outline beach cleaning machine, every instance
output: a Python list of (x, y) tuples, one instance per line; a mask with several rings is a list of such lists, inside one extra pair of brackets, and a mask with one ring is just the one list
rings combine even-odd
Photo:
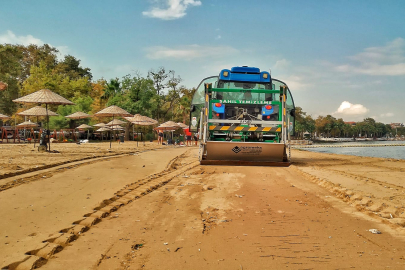
[(290, 135), (294, 133), (295, 119), (295, 108), (292, 96), (287, 85), (282, 81), (272, 78), (269, 72), (253, 67), (242, 66), (229, 69), (223, 69), (218, 76), (208, 77), (201, 81), (193, 97), (190, 115), (190, 132), (198, 133), (200, 140), (200, 164), (205, 165), (239, 165), (288, 166), (290, 162)]

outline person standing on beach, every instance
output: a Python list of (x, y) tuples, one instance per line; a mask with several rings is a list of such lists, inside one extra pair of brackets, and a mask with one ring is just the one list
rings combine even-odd
[(158, 136), (158, 144), (162, 144), (163, 142), (163, 130), (159, 130), (161, 129), (157, 130)]
[(191, 139), (192, 135), (192, 134), (189, 129), (190, 128), (188, 128), (184, 129), (184, 130), (186, 137), (186, 146), (189, 146), (189, 143), (191, 147), (192, 145)]
[(198, 133), (194, 133), (194, 134), (193, 138), (195, 142), (195, 146), (197, 146), (198, 140)]

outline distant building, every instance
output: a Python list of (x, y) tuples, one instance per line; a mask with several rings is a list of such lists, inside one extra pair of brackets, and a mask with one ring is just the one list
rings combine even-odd
[(402, 123), (392, 123), (390, 124), (392, 129), (404, 127), (404, 124)]
[(348, 125), (354, 126), (358, 123), (356, 122), (343, 122), (346, 124), (350, 124)]

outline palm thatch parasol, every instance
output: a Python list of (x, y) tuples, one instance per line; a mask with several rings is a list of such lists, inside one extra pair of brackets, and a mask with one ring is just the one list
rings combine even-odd
[(154, 129), (156, 130), (160, 129), (161, 130), (168, 130), (172, 131), (178, 129), (176, 128), (180, 128), (180, 126), (176, 123), (172, 121), (168, 121), (164, 123), (163, 123)]
[(164, 123), (153, 129), (158, 130), (167, 131), (171, 132), (172, 136), (172, 141), (173, 139), (173, 132), (177, 129), (181, 127), (176, 123), (172, 121), (168, 121)]
[(99, 123), (92, 126), (97, 127), (103, 127), (107, 125), (104, 123)]
[(75, 128), (78, 129), (87, 129), (87, 141), (89, 138), (89, 129), (93, 128), (93, 127), (86, 124), (83, 124)]
[(107, 127), (102, 127), (98, 129), (95, 131), (101, 133), (101, 141), (103, 141), (103, 132), (107, 132), (112, 130)]
[(26, 122), (21, 123), (17, 125), (17, 127), (22, 128), (30, 127), (34, 127), (38, 126), (38, 124), (30, 121), (26, 121)]
[(0, 114), (0, 119), (6, 119), (11, 118), (9, 116), (2, 114)]
[[(41, 116), (58, 116), (58, 114), (52, 111), (40, 106), (36, 106), (19, 113), (17, 113), (17, 115), (26, 116), (36, 116), (37, 118), (37, 122), (39, 121), (38, 118)], [(35, 136), (34, 139), (34, 149), (36, 144)]]
[(78, 129), (89, 129), (93, 127), (86, 124), (83, 124), (75, 128)]
[(112, 130), (123, 130), (125, 129), (121, 126), (119, 125), (116, 125), (108, 127)]
[(111, 121), (108, 123), (104, 125), (108, 126), (111, 126), (124, 124), (127, 123), (118, 119), (115, 119)]
[(132, 115), (123, 109), (117, 106), (113, 105), (112, 105), (94, 114), (95, 116), (106, 117), (110, 117), (119, 116), (123, 117), (127, 116), (132, 116)]
[[(47, 122), (48, 137), (50, 134), (49, 127), (49, 123), (48, 104), (59, 105), (74, 105), (74, 103), (48, 89), (43, 89), (41, 90), (40, 90), (30, 94), (17, 99), (13, 100), (13, 102), (26, 104), (29, 103), (46, 104), (46, 108), (47, 116), (46, 114)], [(50, 150), (50, 143), (49, 145), (49, 152)]]
[[(86, 113), (82, 112), (78, 111), (80, 112), (76, 112), (72, 114), (65, 116), (65, 117), (73, 120), (74, 119), (83, 119), (92, 117), (92, 116)], [(87, 130), (87, 139), (89, 139), (89, 130)], [(91, 128), (90, 126), (87, 127)], [(79, 128), (78, 126), (77, 128)]]
[(189, 126), (183, 123), (179, 122), (176, 124), (181, 127), (183, 129), (189, 128)]
[[(124, 117), (125, 119), (129, 121), (135, 125), (144, 126), (154, 125), (158, 123), (159, 122), (151, 118), (145, 116), (139, 115), (141, 114), (137, 114), (132, 117)], [(142, 139), (142, 131), (141, 133), (141, 141)], [(138, 145), (138, 140), (137, 142), (137, 147)]]
[(48, 89), (43, 89), (41, 90), (40, 90), (30, 94), (17, 99), (13, 100), (13, 102), (20, 103), (32, 103), (43, 104), (64, 105), (74, 105), (74, 103)]
[(36, 106), (36, 107), (31, 108), (19, 113), (17, 113), (17, 115), (26, 116), (38, 116), (36, 117), (43, 116), (58, 116), (58, 114), (50, 110), (46, 110), (46, 108), (40, 106)]
[(66, 118), (75, 119), (83, 119), (92, 117), (92, 116), (86, 113), (82, 112), (76, 112), (67, 116), (65, 116)]
[(96, 132), (103, 132), (110, 131), (112, 130), (106, 127), (103, 127), (98, 129), (97, 128)]
[[(117, 106), (113, 105), (112, 105), (94, 114), (95, 116), (104, 117), (113, 117), (113, 122), (115, 116), (127, 117), (132, 116), (132, 115), (123, 109)], [(110, 149), (111, 147), (111, 137), (110, 139)]]

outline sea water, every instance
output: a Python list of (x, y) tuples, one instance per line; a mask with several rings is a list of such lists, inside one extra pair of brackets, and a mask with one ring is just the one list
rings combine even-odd
[[(352, 144), (361, 145), (365, 144), (365, 147), (328, 147), (308, 148), (304, 149), (306, 150), (315, 152), (326, 153), (332, 153), (337, 154), (350, 155), (370, 157), (391, 158), (396, 159), (405, 159), (405, 146), (389, 146), (371, 147), (366, 145), (381, 144), (405, 144), (404, 141), (368, 141), (364, 142), (352, 142), (336, 143), (332, 144), (335, 146), (354, 145)], [(323, 145), (318, 143), (313, 145)]]

